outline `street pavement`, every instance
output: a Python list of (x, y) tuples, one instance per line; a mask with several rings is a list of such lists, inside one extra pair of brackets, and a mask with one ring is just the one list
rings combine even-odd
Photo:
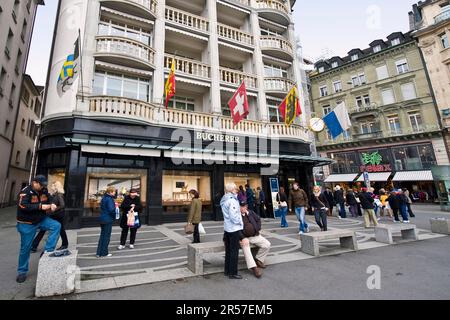
[[(200, 277), (181, 277), (162, 282), (98, 292), (79, 293), (55, 299), (243, 299), (449, 299), (450, 269), (449, 237), (432, 238), (428, 240), (391, 246), (376, 247), (354, 253), (339, 254), (311, 259), (306, 259), (270, 265), (265, 271), (262, 279), (256, 279), (246, 270), (241, 270), (244, 280), (230, 280), (221, 274), (211, 274)], [(172, 224), (156, 227), (147, 227), (139, 234), (135, 252), (128, 249), (119, 253), (114, 248), (119, 237), (117, 230), (113, 236), (111, 249), (114, 254), (113, 259), (93, 259), (98, 230), (94, 229), (85, 229), (78, 232), (78, 248), (80, 255), (77, 264), (81, 267), (85, 280), (98, 279), (120, 273), (146, 269), (170, 271), (185, 264), (185, 246), (190, 240), (182, 233), (182, 224)], [(15, 277), (19, 238), (14, 226), (15, 208), (0, 210), (0, 246), (2, 257), (0, 264), (0, 299), (32, 299), (36, 279), (37, 255), (32, 256), (30, 277), (25, 284), (15, 284)], [(278, 257), (293, 250), (298, 251), (295, 218), (290, 216), (291, 226), (290, 230), (282, 230), (277, 227), (278, 222), (272, 220), (264, 223), (264, 228), (274, 245), (273, 252)], [(439, 211), (439, 207), (432, 205), (415, 205), (413, 208), (417, 216), (413, 221), (425, 236), (430, 232), (429, 219), (433, 217), (450, 217), (450, 215)], [(368, 290), (366, 283), (368, 277), (367, 268), (373, 265), (379, 266), (381, 270), (381, 290)], [(358, 231), (362, 224), (362, 219), (351, 219), (339, 221), (334, 217), (330, 221), (331, 227), (350, 226)], [(214, 241), (221, 235), (220, 222), (207, 222), (207, 241)], [(365, 235), (361, 229), (358, 233), (358, 242), (371, 243), (373, 235)]]

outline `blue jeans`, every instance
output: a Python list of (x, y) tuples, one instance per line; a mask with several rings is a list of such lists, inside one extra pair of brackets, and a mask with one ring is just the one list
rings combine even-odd
[(288, 207), (283, 207), (279, 210), (281, 210), (281, 227), (288, 227), (288, 222), (287, 224), (286, 216), (288, 211)]
[(339, 212), (339, 216), (342, 218), (346, 218), (346, 212), (345, 205), (343, 202), (342, 204), (338, 203), (337, 206), (337, 208)]
[(61, 224), (55, 220), (48, 217), (46, 217), (39, 223), (34, 225), (30, 224), (18, 223), (16, 227), (21, 237), (21, 244), (18, 263), (18, 274), (27, 274), (29, 270), (29, 262), (30, 254), (32, 243), (36, 234), (37, 230), (49, 231), (49, 234), (44, 251), (49, 252), (54, 251), (58, 241), (60, 234)]
[(403, 221), (408, 221), (409, 219), (407, 210), (407, 206), (406, 204), (402, 204), (400, 210), (402, 217)]
[(305, 213), (305, 207), (296, 207), (295, 209), (295, 213), (300, 223), (299, 227), (299, 231), (304, 232), (307, 230), (308, 226), (307, 222), (306, 224)]
[(110, 241), (112, 230), (112, 223), (107, 223), (109, 224), (101, 224), (101, 232), (98, 245), (97, 252), (97, 256), (103, 257), (108, 255), (109, 253), (108, 249)]

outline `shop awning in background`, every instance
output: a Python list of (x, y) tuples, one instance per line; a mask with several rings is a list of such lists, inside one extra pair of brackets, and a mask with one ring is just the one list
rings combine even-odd
[(357, 174), (353, 174), (339, 174), (331, 175), (324, 181), (325, 183), (342, 182), (353, 182), (357, 176)]
[(397, 172), (392, 180), (398, 182), (409, 181), (434, 181), (433, 176), (431, 171), (406, 171), (404, 172)]
[[(371, 182), (387, 182), (388, 180), (388, 179), (392, 173), (393, 172), (382, 172), (380, 173), (369, 173), (369, 178)], [(364, 180), (364, 175), (361, 175), (357, 181), (359, 182), (363, 182)]]

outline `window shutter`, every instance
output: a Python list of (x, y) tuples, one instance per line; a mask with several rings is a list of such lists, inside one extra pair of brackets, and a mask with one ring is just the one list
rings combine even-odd
[(414, 99), (416, 98), (416, 94), (414, 84), (412, 83), (406, 83), (408, 84), (403, 84), (401, 87), (403, 98), (405, 100), (409, 100)]
[(394, 94), (392, 89), (382, 90), (382, 97), (384, 105), (392, 104), (395, 103), (395, 99)]
[(384, 66), (378, 67), (376, 70), (378, 78), (378, 80), (380, 80), (388, 78), (388, 72), (387, 67), (385, 64)]

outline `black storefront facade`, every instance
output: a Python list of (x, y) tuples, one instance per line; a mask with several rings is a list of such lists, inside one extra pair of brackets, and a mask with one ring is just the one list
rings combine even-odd
[[(269, 178), (275, 177), (279, 179), (279, 184), (288, 190), (293, 181), (298, 181), (305, 190), (310, 191), (314, 184), (313, 167), (329, 164), (329, 159), (311, 157), (310, 145), (300, 139), (280, 140), (275, 151), (270, 141), (258, 145), (257, 151), (249, 148), (252, 137), (232, 134), (210, 133), (199, 130), (184, 130), (192, 139), (192, 155), (196, 154), (200, 137), (215, 140), (215, 145), (222, 145), (229, 155), (230, 144), (235, 151), (235, 160), (238, 155), (252, 157), (264, 154), (276, 160), (278, 165), (271, 175), (261, 174), (261, 169), (271, 167), (268, 163), (241, 160), (235, 163), (221, 162), (214, 163), (199, 160), (185, 159), (181, 165), (166, 155), (178, 148), (179, 142), (172, 139), (175, 128), (152, 126), (146, 124), (124, 123), (78, 117), (71, 117), (45, 121), (42, 125), (38, 155), (37, 172), (48, 176), (49, 183), (60, 180), (65, 189), (67, 227), (74, 229), (98, 225), (99, 203), (106, 187), (113, 184), (118, 191), (118, 200), (132, 187), (138, 189), (145, 208), (142, 216), (146, 224), (155, 225), (165, 223), (186, 221), (188, 206), (187, 192), (191, 189), (197, 189), (203, 201), (203, 220), (214, 220), (219, 221), (223, 219), (220, 204), (226, 182), (234, 182), (240, 185), (249, 183), (253, 189), (261, 186), (266, 195), (269, 215), (273, 212), (270, 189)], [(201, 141), (202, 148), (206, 148), (211, 142), (206, 139)]]

